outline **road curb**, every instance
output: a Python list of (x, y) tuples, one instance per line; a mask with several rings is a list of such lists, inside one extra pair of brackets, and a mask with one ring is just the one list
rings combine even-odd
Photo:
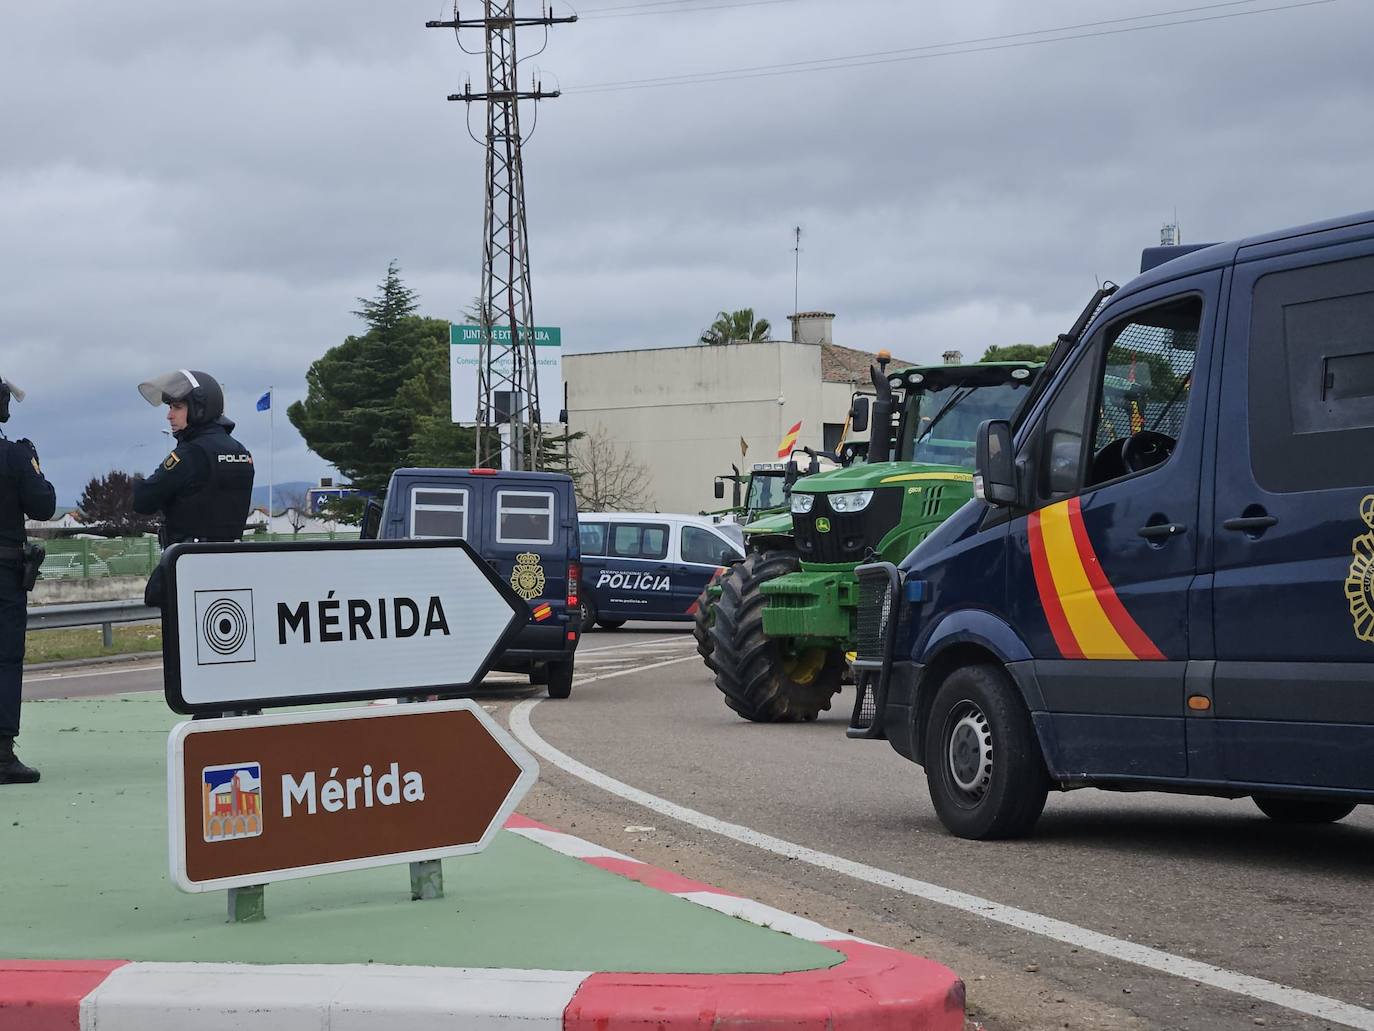
[(753, 1031), (786, 1027), (811, 1031), (960, 1031), (964, 1025), (964, 985), (952, 971), (932, 961), (829, 929), (813, 921), (725, 892), (516, 815), (508, 819), (505, 829), (563, 854), (699, 905), (832, 948), (844, 958), (832, 968), (777, 974), (655, 974), (370, 965), (270, 965), (101, 961), (0, 961), (0, 1026), (28, 1031), (181, 1031), (246, 1031), (269, 1026), (275, 1031), (352, 1031), (384, 1025), (391, 1031), (435, 1031), (460, 1027), (597, 1031), (695, 1031), (708, 1028)]

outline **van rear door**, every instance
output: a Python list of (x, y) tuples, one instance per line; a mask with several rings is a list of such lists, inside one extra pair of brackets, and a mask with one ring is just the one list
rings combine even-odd
[(1215, 646), (1214, 710), (1225, 775), (1232, 781), (1374, 789), (1374, 336), (1374, 241), (1347, 230), (1331, 234), (1333, 245), (1314, 250), (1311, 239), (1288, 243), (1292, 252), (1248, 260), (1244, 248), (1238, 257), (1225, 350), (1215, 480), (1213, 613)]
[[(481, 552), (496, 571), (528, 604), (536, 622), (546, 623), (554, 616), (561, 617), (566, 606), (570, 547), (562, 522), (571, 516), (564, 511), (559, 491), (525, 482), (513, 483), (494, 480), (491, 484)], [(550, 613), (542, 619), (537, 618), (544, 611)], [(545, 602), (550, 607), (546, 610), (540, 608)]]

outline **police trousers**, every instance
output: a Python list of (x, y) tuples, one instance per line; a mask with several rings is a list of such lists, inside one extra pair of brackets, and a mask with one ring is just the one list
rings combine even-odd
[(19, 734), (21, 697), (27, 613), (27, 596), (21, 585), (19, 568), (0, 562), (0, 738), (13, 738)]

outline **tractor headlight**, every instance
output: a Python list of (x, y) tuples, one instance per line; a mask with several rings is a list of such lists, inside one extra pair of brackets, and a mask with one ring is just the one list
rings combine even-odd
[(812, 509), (815, 499), (813, 494), (794, 492), (791, 496), (791, 512), (795, 514), (804, 514), (809, 513)]
[(874, 494), (874, 490), (865, 490), (832, 494), (828, 496), (828, 502), (832, 511), (836, 513), (854, 513), (862, 511), (870, 504)]

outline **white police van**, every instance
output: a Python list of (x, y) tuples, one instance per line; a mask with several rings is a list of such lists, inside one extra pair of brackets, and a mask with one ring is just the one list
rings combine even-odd
[(583, 581), (579, 595), (583, 633), (595, 625), (614, 630), (630, 619), (670, 621), (692, 621), (697, 597), (721, 567), (744, 557), (743, 536), (737, 524), (713, 523), (709, 517), (666, 513), (587, 513), (578, 515)]

